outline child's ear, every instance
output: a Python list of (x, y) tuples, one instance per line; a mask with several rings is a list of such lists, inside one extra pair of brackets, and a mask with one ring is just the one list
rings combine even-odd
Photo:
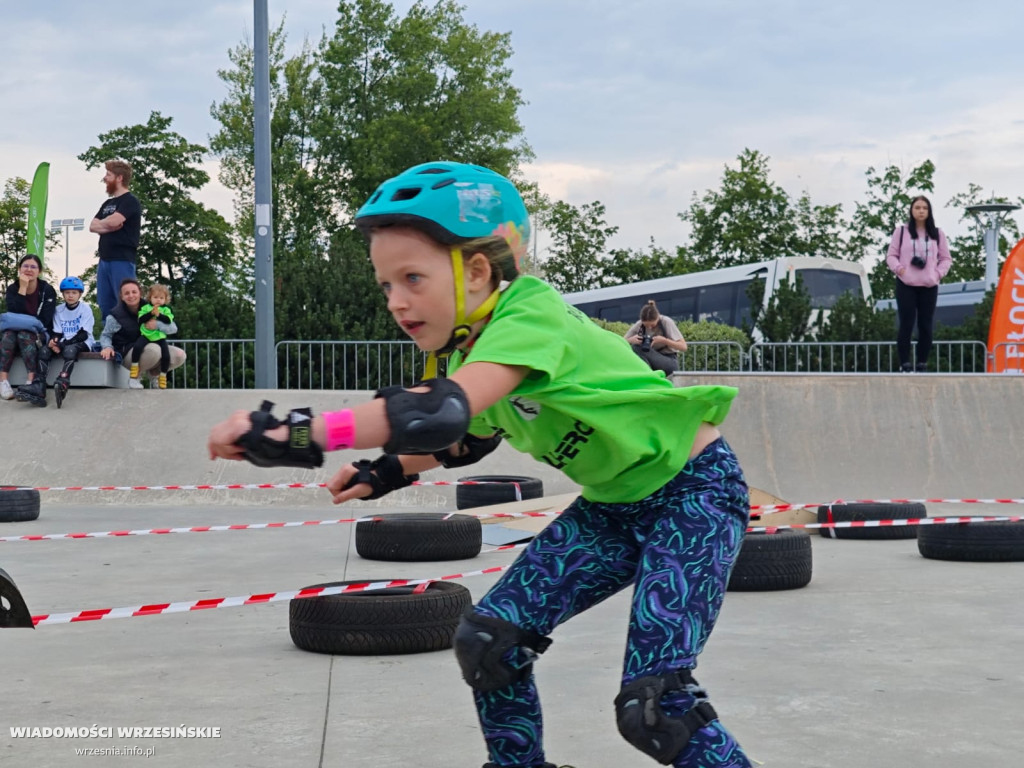
[(467, 287), (471, 290), (480, 290), (489, 289), (491, 285), (493, 273), (493, 269), (490, 261), (485, 254), (477, 252), (466, 261), (465, 266), (465, 272)]

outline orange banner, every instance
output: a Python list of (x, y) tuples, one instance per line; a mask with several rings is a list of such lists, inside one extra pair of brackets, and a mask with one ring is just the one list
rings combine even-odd
[(1012, 248), (1003, 266), (994, 301), (989, 332), (989, 372), (1024, 372), (1024, 238)]

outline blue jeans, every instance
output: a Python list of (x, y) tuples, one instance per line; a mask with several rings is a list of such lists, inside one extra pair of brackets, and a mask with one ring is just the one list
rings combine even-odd
[(101, 316), (101, 324), (105, 322), (106, 318), (117, 304), (120, 299), (120, 282), (127, 277), (136, 278), (136, 267), (134, 262), (122, 261), (109, 261), (100, 259), (97, 269), (97, 299)]
[[(544, 636), (563, 622), (632, 584), (634, 588), (621, 683), (694, 667), (719, 614), (729, 577), (743, 541), (749, 514), (748, 489), (732, 449), (720, 438), (692, 460), (665, 486), (640, 502), (616, 504), (588, 502), (580, 497), (540, 533), (475, 608), (476, 613), (510, 622)], [(541, 708), (533, 674), (527, 679), (495, 691), (473, 691), (479, 718), (492, 763), (497, 766), (534, 766), (544, 763)], [(697, 732), (672, 763), (678, 768), (748, 768), (751, 764), (731, 734), (716, 720)], [(681, 716), (694, 706), (703, 691), (673, 690), (662, 696), (661, 705), (667, 715)]]

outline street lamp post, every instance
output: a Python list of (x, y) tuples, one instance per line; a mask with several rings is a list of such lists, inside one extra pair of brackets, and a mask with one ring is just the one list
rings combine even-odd
[(1010, 212), (1017, 210), (1022, 206), (1011, 203), (999, 203), (991, 202), (967, 206), (966, 211), (973, 216), (982, 230), (986, 256), (984, 281), (986, 290), (995, 285), (999, 281), (998, 262), (999, 254), (998, 250), (999, 232), (1002, 222)]
[(72, 228), (75, 231), (80, 231), (84, 229), (84, 219), (52, 219), (49, 232), (54, 233), (64, 230), (65, 254), (65, 277), (69, 277), (69, 233)]

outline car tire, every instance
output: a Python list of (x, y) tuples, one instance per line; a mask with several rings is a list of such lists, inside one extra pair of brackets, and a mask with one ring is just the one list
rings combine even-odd
[[(347, 655), (382, 655), (415, 653), (444, 650), (451, 647), (454, 634), (462, 615), (472, 605), (468, 588), (453, 582), (441, 581), (428, 583), (425, 589), (406, 586), (317, 597), (293, 598), (289, 604), (289, 631), (293, 643), (301, 649), (317, 653)], [(363, 584), (367, 581), (344, 581), (316, 585), (305, 589)]]
[[(458, 510), (543, 497), (543, 484), (540, 479), (531, 477), (499, 475), (485, 475), (459, 478), (459, 482), (480, 483), (476, 485), (459, 485), (456, 489), (456, 505)], [(518, 485), (520, 499), (516, 494)]]
[[(817, 519), (819, 523), (914, 519), (927, 517), (927, 511), (924, 505), (920, 503), (850, 503), (818, 506)], [(908, 539), (917, 538), (919, 525), (899, 525), (892, 526), (824, 528), (819, 529), (821, 537), (841, 539), (877, 540)]]
[(1024, 560), (1024, 521), (1007, 522), (985, 522), (938, 524), (922, 526), (918, 536), (918, 548), (921, 556), (930, 559), (977, 562), (1007, 562)]
[(357, 522), (355, 528), (355, 544), (357, 552), (363, 559), (401, 562), (458, 560), (476, 557), (482, 549), (482, 527), (479, 517), (440, 512), (432, 513), (385, 513)]
[(727, 590), (732, 591), (763, 591), (795, 589), (805, 587), (812, 579), (812, 554), (811, 537), (806, 533), (789, 529), (782, 529), (773, 532), (757, 533), (747, 533), (729, 579)]
[(27, 489), (13, 489), (9, 487), (0, 487), (0, 522), (21, 522), (34, 520), (38, 518), (40, 513), (40, 496), (39, 491)]

